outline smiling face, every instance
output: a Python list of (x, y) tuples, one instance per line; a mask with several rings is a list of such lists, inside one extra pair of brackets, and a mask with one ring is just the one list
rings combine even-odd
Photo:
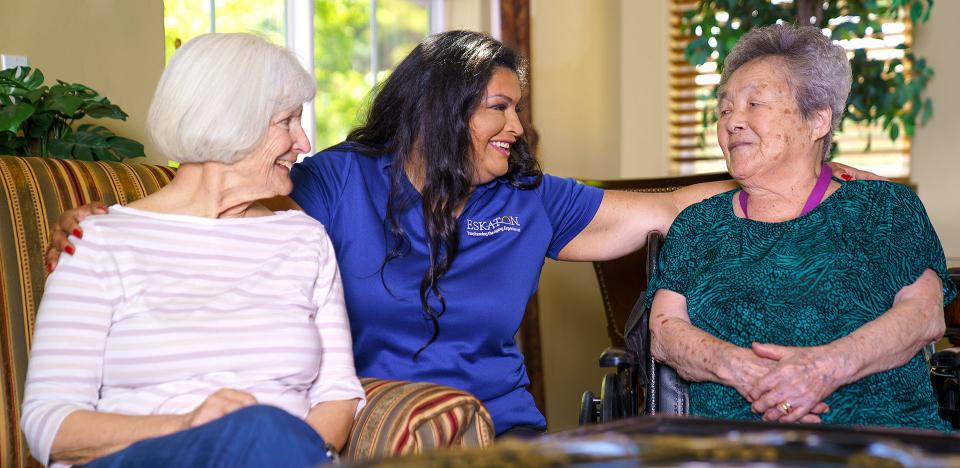
[(292, 190), (292, 183), (289, 173), (299, 154), (310, 152), (310, 144), (301, 124), (302, 107), (291, 111), (280, 112), (272, 117), (265, 136), (259, 145), (247, 156), (234, 165), (237, 170), (249, 175), (252, 184), (256, 185), (253, 191), (266, 193), (264, 197), (289, 194)]
[(487, 85), (485, 93), (469, 122), (471, 137), (471, 148), (470, 155), (474, 171), (471, 181), (472, 186), (484, 184), (508, 173), (508, 161), (511, 147), (524, 132), (518, 114), (518, 106), (521, 96), (521, 86), (517, 74), (507, 68), (499, 68), (493, 74)]
[(764, 57), (747, 63), (734, 72), (726, 83), (719, 100), (718, 111), (717, 136), (731, 176), (740, 181), (753, 178), (774, 175), (779, 171), (792, 170), (800, 165), (808, 165), (814, 160), (819, 165), (820, 145), (817, 141), (829, 128), (829, 110), (826, 110), (826, 127), (823, 120), (824, 112), (820, 111), (808, 121), (802, 117), (784, 71), (788, 68), (781, 57)]

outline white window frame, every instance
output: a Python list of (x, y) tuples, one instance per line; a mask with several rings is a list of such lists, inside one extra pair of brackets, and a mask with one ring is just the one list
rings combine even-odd
[[(302, 66), (312, 74), (314, 69), (314, 2), (310, 0), (285, 0), (285, 46), (292, 50), (298, 58)], [(446, 3), (450, 0), (408, 0), (413, 2), (420, 3), (428, 8), (429, 22), (429, 34), (434, 34), (446, 30)], [(316, 144), (316, 112), (312, 102), (304, 105), (301, 121), (313, 152), (317, 151)], [(375, 86), (376, 74), (379, 59), (376, 52), (377, 27), (376, 22), (377, 0), (369, 0), (371, 4), (371, 31), (372, 35), (371, 48), (371, 63), (372, 77), (370, 85), (371, 89)], [(216, 0), (207, 0), (209, 5), (209, 32), (216, 32)], [(497, 8), (496, 19), (499, 23), (499, 0), (490, 0), (492, 9), (495, 4)], [(301, 160), (310, 154), (301, 154), (298, 159)]]
[[(312, 73), (314, 69), (314, 46), (313, 36), (314, 4), (312, 0), (285, 0), (286, 14), (286, 46), (294, 51), (303, 66)], [(430, 35), (446, 29), (445, 0), (418, 0), (429, 8), (428, 12), (430, 20)], [(316, 116), (315, 109), (311, 102), (304, 106), (302, 121), (303, 125), (314, 151), (319, 150), (316, 146)], [(371, 60), (372, 80), (376, 80), (376, 71), (378, 67), (378, 58), (376, 52), (377, 27), (376, 22), (377, 0), (371, 0), (371, 31), (372, 35), (371, 48)], [(370, 85), (371, 89), (377, 84), (373, 81)], [(298, 158), (302, 159), (310, 154), (304, 154)]]

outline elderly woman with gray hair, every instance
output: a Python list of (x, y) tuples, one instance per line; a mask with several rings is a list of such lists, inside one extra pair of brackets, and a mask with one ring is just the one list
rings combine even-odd
[(647, 298), (651, 305), (652, 354), (690, 381), (690, 414), (711, 417), (776, 421), (890, 426), (950, 430), (940, 418), (921, 348), (942, 335), (944, 328), (943, 308), (957, 293), (946, 277), (943, 249), (919, 199), (907, 187), (884, 181), (843, 181), (833, 178), (823, 162), (831, 148), (831, 134), (840, 124), (851, 83), (851, 72), (844, 50), (813, 27), (784, 24), (756, 29), (745, 35), (727, 57), (719, 89), (717, 134), (729, 171), (742, 187), (713, 197), (683, 210), (669, 230)]
[(311, 149), (300, 123), (301, 107), (316, 94), (313, 79), (289, 51), (248, 34), (209, 34), (193, 39), (176, 53), (160, 79), (148, 116), (148, 134), (160, 152), (181, 164), (176, 177), (160, 191), (124, 206), (111, 206), (108, 215), (85, 219), (75, 255), (67, 256), (50, 276), (39, 309), (25, 389), (22, 426), (33, 455), (45, 464), (87, 464), (92, 467), (152, 466), (310, 466), (329, 461), (329, 453), (342, 447), (365, 395), (354, 370), (350, 332), (337, 265), (331, 243), (322, 225), (300, 211), (272, 212), (256, 201), (292, 191), (289, 171), (298, 154)]

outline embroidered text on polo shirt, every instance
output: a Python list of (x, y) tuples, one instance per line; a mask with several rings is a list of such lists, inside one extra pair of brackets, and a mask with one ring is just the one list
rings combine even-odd
[(484, 237), (500, 233), (506, 231), (521, 232), (519, 218), (520, 217), (504, 215), (487, 220), (478, 220), (466, 219), (466, 225), (467, 235), (477, 237)]

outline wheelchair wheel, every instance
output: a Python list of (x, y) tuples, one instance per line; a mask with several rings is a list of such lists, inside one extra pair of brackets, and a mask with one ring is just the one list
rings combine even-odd
[(600, 401), (600, 423), (612, 421), (621, 417), (619, 380), (616, 373), (608, 373), (604, 378), (602, 383)]
[(600, 399), (596, 397), (592, 391), (587, 390), (583, 394), (581, 400), (581, 404), (579, 418), (579, 425), (593, 424), (598, 422), (600, 418), (599, 407)]

